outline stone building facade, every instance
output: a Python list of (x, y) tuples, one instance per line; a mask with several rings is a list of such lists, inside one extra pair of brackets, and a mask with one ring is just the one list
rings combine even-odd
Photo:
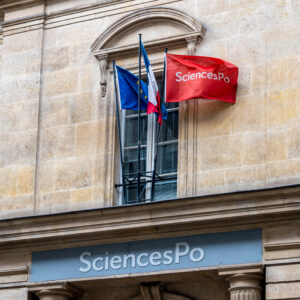
[[(144, 299), (149, 300), (222, 299), (300, 299), (300, 99), (299, 74), (300, 60), (300, 4), (297, 0), (0, 0), (0, 292), (1, 299), (64, 300), (76, 298), (84, 300)], [(218, 57), (239, 66), (239, 83), (236, 104), (196, 99), (179, 103), (176, 199), (126, 206), (119, 203), (119, 192), (115, 185), (119, 180), (119, 163), (112, 68), (112, 59), (132, 72), (137, 73), (137, 33), (141, 33), (155, 73), (162, 74), (164, 47), (171, 53)], [(177, 245), (186, 245), (185, 237), (212, 239), (216, 246), (204, 251), (204, 260), (214, 251), (216, 263), (191, 267), (186, 263), (143, 271), (105, 274), (62, 276), (77, 249), (87, 252), (104, 245), (108, 247), (156, 244), (156, 252), (162, 251), (161, 244), (172, 240)], [(233, 255), (231, 263), (222, 263), (227, 248), (238, 252), (243, 241), (261, 249), (261, 258), (251, 260), (249, 252), (239, 253), (241, 262)], [(93, 266), (101, 271), (103, 255)], [(251, 232), (258, 232), (255, 241), (248, 239)], [(200, 258), (189, 254), (192, 261)]]

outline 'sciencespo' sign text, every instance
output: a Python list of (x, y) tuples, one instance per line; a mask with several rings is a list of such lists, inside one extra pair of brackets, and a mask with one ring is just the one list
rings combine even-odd
[(78, 270), (83, 273), (88, 272), (92, 269), (97, 272), (100, 271), (112, 269), (117, 270), (122, 269), (120, 268), (126, 269), (129, 267), (134, 268), (137, 266), (142, 267), (146, 267), (150, 265), (154, 266), (165, 265), (176, 264), (180, 264), (182, 258), (186, 257), (192, 262), (196, 263), (201, 261), (204, 257), (204, 252), (202, 248), (197, 247), (191, 248), (188, 242), (183, 242), (179, 243), (176, 243), (173, 249), (164, 251), (143, 252), (137, 255), (133, 253), (121, 255), (111, 255), (107, 251), (103, 256), (99, 256), (95, 258), (92, 258), (92, 254), (90, 251), (86, 251), (81, 254), (79, 259), (82, 264)]
[(157, 272), (170, 270), (191, 269), (216, 266), (250, 263), (257, 263), (262, 261), (262, 234), (261, 229), (253, 229), (255, 230), (214, 233), (180, 237), (146, 240), (142, 240), (118, 243), (53, 250), (37, 252), (32, 252), (32, 261), (30, 277), (30, 282), (38, 282), (56, 280), (66, 280), (82, 278), (115, 276), (120, 275)]

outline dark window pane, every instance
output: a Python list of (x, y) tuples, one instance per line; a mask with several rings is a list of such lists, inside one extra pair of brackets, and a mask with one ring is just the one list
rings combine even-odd
[[(138, 142), (138, 119), (139, 118), (135, 117), (133, 118), (129, 118), (125, 120), (125, 125), (124, 142), (124, 146), (126, 147), (137, 146)], [(146, 145), (147, 135), (147, 116), (143, 116), (142, 118), (141, 116), (141, 132), (140, 130), (142, 145)]]
[[(126, 116), (137, 115), (138, 113), (138, 111), (132, 110), (128, 110), (127, 108), (126, 112)], [(144, 109), (145, 110), (141, 110), (141, 113), (145, 113), (148, 112)]]
[(178, 111), (168, 112), (168, 119), (166, 120), (164, 120), (159, 137), (159, 142), (165, 141), (176, 140), (178, 139)]
[(169, 103), (165, 103), (165, 105), (167, 109), (178, 108), (179, 107), (179, 103), (177, 102), (167, 102)]
[(177, 195), (177, 180), (175, 179), (173, 180), (172, 180), (157, 182), (156, 181), (155, 186), (154, 201), (163, 200), (175, 199)]
[[(137, 202), (137, 186), (138, 185), (134, 184), (130, 186), (127, 186), (127, 191), (126, 189), (127, 195), (127, 199), (128, 199), (127, 203), (130, 204), (138, 203)], [(140, 191), (141, 195), (140, 198), (140, 202), (144, 202), (145, 201), (145, 197), (146, 193), (145, 184), (143, 183), (141, 183), (140, 187)]]
[[(137, 172), (138, 168), (138, 149), (136, 148), (132, 149), (125, 149), (124, 152), (124, 163), (125, 161), (124, 173), (125, 175)], [(146, 161), (146, 148), (141, 148), (141, 163), (140, 161), (141, 172), (145, 171)]]
[(164, 145), (160, 145), (158, 146), (157, 167), (157, 173), (160, 174), (165, 174), (170, 173), (177, 172), (177, 165), (178, 147), (177, 142), (175, 142), (170, 144)]

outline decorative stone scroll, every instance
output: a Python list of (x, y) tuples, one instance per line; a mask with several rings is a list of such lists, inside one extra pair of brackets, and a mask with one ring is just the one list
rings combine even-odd
[(107, 80), (107, 75), (108, 59), (108, 55), (106, 54), (102, 54), (104, 55), (97, 55), (98, 61), (99, 59), (100, 69), (100, 78), (101, 96), (104, 97), (105, 97), (106, 92)]
[(140, 288), (140, 293), (139, 295), (135, 297), (130, 299), (131, 300), (190, 300), (190, 298), (188, 298), (182, 295), (171, 293), (164, 291), (164, 286), (159, 283), (152, 283), (154, 284), (141, 285)]

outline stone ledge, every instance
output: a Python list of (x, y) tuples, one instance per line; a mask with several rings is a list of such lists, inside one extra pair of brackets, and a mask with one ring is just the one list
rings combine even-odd
[(35, 4), (38, 4), (44, 1), (42, 0), (2, 0), (0, 4), (0, 11), (4, 9), (10, 9), (14, 7), (20, 7), (31, 6)]
[[(195, 232), (211, 230), (217, 231), (236, 230), (236, 226), (251, 226), (255, 228), (259, 222), (265, 222), (283, 220), (298, 217), (300, 210), (300, 185), (296, 186), (257, 191), (234, 193), (172, 200), (136, 205), (94, 209), (85, 211), (72, 212), (50, 215), (26, 217), (0, 221), (0, 244), (2, 250), (13, 248), (24, 247), (25, 242), (27, 246), (46, 247), (59, 247), (60, 243), (64, 248), (66, 243), (75, 244), (79, 242), (90, 244), (96, 242), (115, 242), (124, 239), (144, 239), (146, 235), (151, 236), (168, 236), (176, 234), (186, 235)], [(180, 224), (182, 232), (177, 232)]]
[(12, 20), (2, 22), (1, 24), (3, 31), (3, 37), (7, 36), (33, 30), (37, 30), (43, 28), (44, 23), (46, 15), (45, 13), (41, 13), (37, 14)]
[(29, 272), (29, 267), (20, 267), (22, 268), (10, 269), (4, 270), (0, 270), (0, 276), (14, 275), (23, 274), (28, 274)]
[(4, 285), (15, 283), (18, 283), (27, 282), (28, 278), (29, 271), (29, 267), (24, 266), (24, 267), (17, 268), (13, 269), (0, 270), (0, 287)]
[(300, 242), (293, 242), (289, 243), (278, 243), (270, 244), (272, 243), (266, 244), (264, 246), (265, 250), (269, 251), (276, 250), (294, 249), (300, 248)]

